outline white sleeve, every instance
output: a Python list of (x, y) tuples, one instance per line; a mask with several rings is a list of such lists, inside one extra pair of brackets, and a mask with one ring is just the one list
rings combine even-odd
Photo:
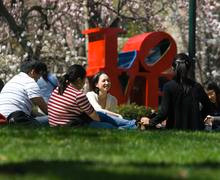
[(102, 108), (98, 102), (98, 96), (93, 92), (91, 91), (86, 94), (86, 95), (90, 103), (96, 111), (100, 111), (105, 112), (105, 109)]
[(34, 81), (30, 81), (25, 85), (25, 89), (27, 93), (29, 99), (31, 99), (37, 97), (41, 97), (40, 89), (37, 83), (33, 80)]
[(102, 108), (98, 102), (98, 98), (94, 92), (90, 91), (91, 92), (87, 92), (86, 95), (90, 103), (91, 105), (92, 103), (93, 108), (97, 111), (103, 110), (102, 109)]

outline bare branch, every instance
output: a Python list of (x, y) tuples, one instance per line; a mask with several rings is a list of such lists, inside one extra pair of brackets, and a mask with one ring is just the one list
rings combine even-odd
[(8, 11), (4, 5), (2, 0), (0, 0), (0, 16), (4, 17), (8, 24), (10, 28), (13, 32), (18, 41), (21, 45), (23, 49), (27, 52), (29, 53), (27, 54), (33, 55), (33, 51), (31, 47), (29, 46), (27, 46), (27, 41), (26, 39), (21, 37), (21, 35), (24, 30), (21, 26), (17, 25), (17, 24), (14, 18), (13, 17)]

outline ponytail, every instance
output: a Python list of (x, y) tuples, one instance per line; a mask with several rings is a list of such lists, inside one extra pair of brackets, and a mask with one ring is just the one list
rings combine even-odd
[(65, 74), (61, 79), (59, 84), (58, 91), (61, 96), (67, 87), (69, 83), (69, 75), (67, 74)]
[(183, 53), (179, 53), (181, 54), (177, 54), (174, 60), (173, 65), (174, 70), (176, 74), (175, 79), (175, 80), (179, 85), (182, 90), (183, 90), (184, 94), (188, 94), (192, 86), (192, 84), (190, 80), (189, 79), (189, 72), (191, 67), (192, 59), (190, 57)]
[(67, 72), (61, 79), (59, 85), (58, 91), (61, 96), (65, 90), (70, 83), (74, 83), (76, 82), (78, 78), (83, 79), (86, 77), (86, 72), (84, 68), (81, 65), (75, 64), (71, 66), (70, 66), (67, 71)]

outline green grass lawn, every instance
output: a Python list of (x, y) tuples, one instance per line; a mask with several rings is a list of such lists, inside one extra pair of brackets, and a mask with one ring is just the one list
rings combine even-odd
[(220, 179), (220, 133), (216, 132), (200, 132), (172, 131), (164, 130), (160, 131), (116, 130), (86, 129), (81, 128), (77, 129), (69, 128), (31, 128), (27, 129), (23, 127), (0, 127), (0, 179), (43, 179), (106, 179), (117, 180), (130, 179), (134, 180), (139, 179)]

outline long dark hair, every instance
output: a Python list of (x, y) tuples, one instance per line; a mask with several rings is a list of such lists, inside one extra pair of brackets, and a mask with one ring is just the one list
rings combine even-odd
[(192, 85), (192, 80), (189, 79), (189, 72), (191, 67), (192, 61), (192, 60), (189, 56), (184, 53), (179, 53), (181, 54), (177, 54), (176, 57), (175, 57), (172, 65), (176, 74), (175, 76), (175, 80), (179, 85), (182, 89), (185, 94), (188, 94), (190, 89), (191, 89)]
[(58, 90), (60, 95), (62, 95), (69, 83), (74, 83), (78, 78), (83, 79), (86, 77), (86, 72), (84, 68), (83, 67), (83, 66), (76, 64), (73, 65), (68, 68), (68, 69), (67, 73), (62, 77), (60, 81)]
[(97, 84), (101, 75), (103, 74), (107, 74), (105, 72), (101, 71), (96, 74), (94, 76), (91, 82), (91, 90), (95, 92), (97, 94), (99, 94), (99, 88), (96, 87)]

